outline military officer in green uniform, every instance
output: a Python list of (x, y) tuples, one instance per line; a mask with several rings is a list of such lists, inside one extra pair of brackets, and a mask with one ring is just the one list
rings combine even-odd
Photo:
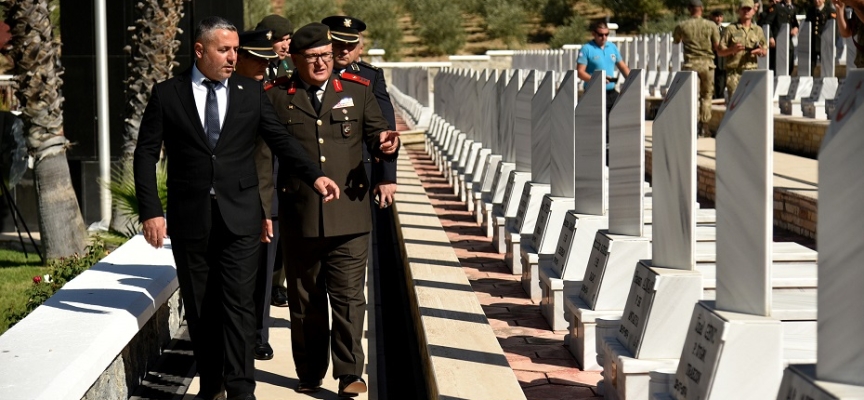
[(752, 22), (754, 14), (754, 0), (742, 0), (738, 10), (739, 18), (738, 22), (729, 25), (725, 28), (718, 47), (718, 54), (726, 58), (727, 88), (730, 98), (734, 93), (743, 71), (757, 69), (757, 57), (764, 57), (767, 52), (763, 29)]
[(291, 36), (294, 32), (293, 25), (290, 20), (275, 14), (264, 17), (256, 26), (255, 30), (269, 30), (273, 33), (271, 38), (273, 50), (277, 54), (278, 58), (272, 60), (269, 66), (267, 80), (274, 80), (282, 76), (289, 76), (293, 70), (294, 66), (288, 52), (291, 40)]
[(690, 0), (689, 10), (692, 17), (676, 25), (673, 34), (674, 43), (683, 43), (684, 63), (681, 70), (697, 72), (699, 82), (699, 113), (698, 117), (699, 123), (698, 129), (699, 135), (705, 137), (710, 136), (707, 125), (711, 118), (711, 102), (714, 90), (714, 52), (719, 42), (719, 32), (714, 23), (702, 17), (703, 7), (701, 0)]
[(821, 61), (821, 39), (822, 33), (828, 21), (836, 18), (836, 12), (834, 8), (831, 4), (826, 4), (824, 0), (813, 0), (813, 6), (808, 9), (805, 20), (811, 23), (811, 76), (816, 66)]
[[(790, 26), (789, 59), (789, 71), (785, 71), (786, 74), (791, 73), (793, 67), (794, 53), (794, 47), (791, 41), (791, 37), (798, 35), (799, 24), (795, 14), (794, 6), (782, 0), (771, 0), (771, 4), (768, 5), (766, 10), (761, 17), (759, 21), (759, 25), (770, 25), (769, 34), (770, 38), (769, 47), (772, 49), (776, 49), (776, 38), (782, 25), (788, 23)], [(781, 74), (776, 69), (776, 51), (772, 50), (769, 56), (769, 68), (777, 74)]]
[[(296, 30), (289, 51), (296, 68), (291, 78), (267, 91), (280, 120), (300, 143), (310, 157), (318, 161), (320, 168), (342, 187), (342, 197), (324, 204), (319, 195), (303, 187), (290, 169), (280, 168), (276, 188), (279, 198), (279, 216), (290, 308), (292, 349), (299, 382), (295, 390), (303, 393), (318, 391), (332, 355), (334, 378), (339, 379), (339, 396), (351, 396), (368, 390), (361, 376), (365, 365), (365, 357), (361, 344), (366, 303), (364, 291), (371, 222), (368, 179), (363, 165), (362, 148), (365, 143), (374, 157), (389, 161), (396, 157), (399, 146), (398, 132), (390, 131), (377, 103), (369, 81), (363, 78), (343, 79), (333, 75), (333, 55), (330, 32), (325, 24), (312, 23)], [(328, 301), (332, 311), (328, 319)]]

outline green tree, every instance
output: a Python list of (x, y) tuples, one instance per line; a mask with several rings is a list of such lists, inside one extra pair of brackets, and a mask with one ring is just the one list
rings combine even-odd
[(500, 39), (509, 47), (525, 45), (527, 38), (527, 29), (526, 24), (528, 16), (525, 10), (518, 3), (510, 2), (506, 0), (491, 0), (486, 7), (486, 18), (485, 22), (487, 30), (487, 35), (492, 38), (496, 38)]
[(542, 10), (542, 18), (543, 22), (558, 25), (566, 25), (570, 17), (574, 16), (572, 6), (568, 0), (548, 0), (539, 8), (535, 8), (538, 10)]
[(16, 95), (23, 109), (22, 117), (25, 123), (29, 152), (35, 158), (34, 173), (37, 195), (41, 236), (47, 258), (64, 257), (81, 251), (86, 247), (87, 234), (73, 187), (66, 152), (71, 144), (64, 134), (62, 107), (63, 102), (61, 77), (63, 70), (59, 55), (61, 44), (53, 35), (53, 27), (50, 19), (51, 11), (48, 0), (0, 0), (1, 5), (7, 6), (6, 19), (11, 28), (10, 53), (16, 61), (14, 72), (18, 87)]
[(244, 0), (243, 4), (244, 10), (244, 30), (250, 30), (254, 29), (258, 22), (266, 16), (272, 14), (271, 0)]
[(549, 43), (549, 47), (555, 49), (561, 48), (564, 44), (584, 44), (588, 39), (588, 24), (584, 17), (580, 15), (575, 15), (567, 20), (565, 24), (558, 27), (555, 33)]
[(381, 0), (374, 3), (364, 0), (346, 0), (343, 4), (343, 9), (346, 14), (363, 20), (367, 25), (367, 29), (364, 34), (365, 46), (366, 50), (373, 48), (381, 48), (385, 50), (385, 59), (391, 61), (400, 60), (403, 34), (398, 24), (398, 19), (401, 14), (401, 8), (398, 0)]
[(658, 16), (665, 10), (666, 6), (664, 0), (591, 0), (596, 4), (610, 11), (615, 19), (633, 20), (637, 20), (641, 21), (643, 27), (647, 27), (650, 20)]
[(296, 29), (312, 22), (319, 22), (324, 18), (331, 15), (335, 15), (340, 14), (335, 2), (328, 0), (305, 0), (303, 1), (286, 1), (283, 16), (290, 20)]
[(426, 45), (430, 55), (454, 54), (465, 44), (465, 32), (462, 26), (462, 15), (461, 10), (457, 4), (448, 0), (419, 0), (413, 2), (412, 19), (419, 25), (415, 32), (422, 44)]

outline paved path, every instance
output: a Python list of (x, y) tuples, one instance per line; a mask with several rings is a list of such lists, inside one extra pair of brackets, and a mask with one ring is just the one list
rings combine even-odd
[(408, 150), (413, 164), (448, 236), (494, 331), (526, 395), (529, 400), (562, 399), (576, 400), (585, 399), (601, 399), (596, 393), (596, 383), (603, 378), (598, 372), (586, 372), (579, 369), (575, 360), (564, 346), (564, 331), (558, 332), (551, 331), (549, 326), (540, 313), (539, 306), (528, 298), (521, 286), (520, 277), (510, 273), (504, 262), (504, 255), (495, 253), (492, 248), (490, 239), (486, 238), (472, 215), (468, 212), (429, 158), (422, 150)]

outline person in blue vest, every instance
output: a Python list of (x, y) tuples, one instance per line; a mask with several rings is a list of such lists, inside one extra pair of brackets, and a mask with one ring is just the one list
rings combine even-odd
[(616, 67), (626, 79), (631, 71), (622, 58), (618, 48), (614, 43), (608, 41), (609, 29), (605, 22), (599, 22), (591, 26), (591, 32), (593, 39), (582, 46), (577, 59), (577, 73), (579, 78), (585, 82), (590, 81), (592, 72), (601, 69), (606, 71), (607, 82), (606, 86), (607, 114), (611, 109), (619, 94), (615, 88), (617, 78), (615, 71)]

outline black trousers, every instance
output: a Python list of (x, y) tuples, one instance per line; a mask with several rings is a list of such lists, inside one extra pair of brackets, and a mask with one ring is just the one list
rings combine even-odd
[(228, 397), (255, 392), (253, 349), (255, 341), (255, 307), (253, 296), (258, 266), (259, 239), (258, 234), (239, 236), (232, 234), (223, 221), (217, 202), (213, 200), (211, 204), (212, 227), (208, 237), (197, 239), (172, 238), (171, 245), (177, 268), (178, 281), (185, 308), (187, 322), (200, 378), (202, 393), (217, 393), (224, 384)]
[(270, 313), (271, 306), (270, 301), (273, 287), (272, 282), (274, 272), (276, 268), (282, 268), (282, 251), (280, 243), (279, 223), (277, 218), (273, 217), (272, 222), (273, 236), (270, 243), (260, 243), (261, 249), (258, 262), (259, 267), (254, 296), (256, 307), (256, 344), (263, 344), (269, 343), (269, 329), (273, 323)]
[[(294, 236), (282, 231), (283, 254), (292, 254), (285, 259), (288, 295), (291, 319), (291, 341), (296, 371), (300, 380), (313, 380), (322, 379), (326, 373), (332, 354), (334, 378), (343, 375), (361, 375), (365, 364), (365, 356), (361, 344), (366, 307), (364, 290), (369, 242), (369, 233), (323, 238), (306, 238)], [(328, 298), (331, 310), (332, 326), (327, 315)]]

